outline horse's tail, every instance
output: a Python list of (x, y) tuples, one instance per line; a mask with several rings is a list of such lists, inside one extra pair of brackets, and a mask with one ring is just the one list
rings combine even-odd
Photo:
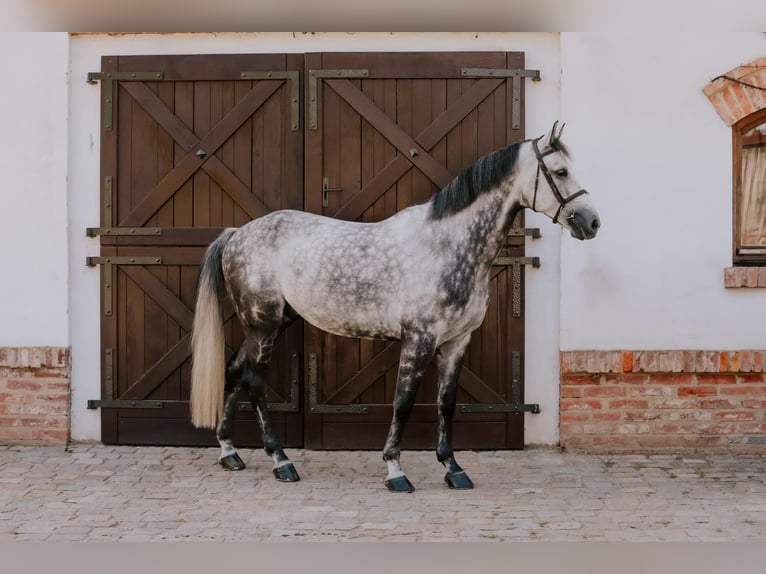
[(236, 229), (227, 229), (209, 246), (201, 264), (196, 305), (191, 338), (192, 352), (191, 391), (190, 395), (191, 419), (194, 427), (215, 428), (223, 410), (225, 377), (225, 347), (222, 312), (221, 308), (225, 289), (225, 280), (222, 267), (222, 257), (224, 248)]

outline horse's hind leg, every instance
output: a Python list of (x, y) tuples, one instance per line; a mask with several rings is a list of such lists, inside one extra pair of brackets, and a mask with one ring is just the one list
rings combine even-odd
[(265, 386), (267, 367), (267, 363), (258, 363), (248, 367), (245, 371), (243, 379), (248, 388), (251, 403), (254, 410), (258, 415), (262, 431), (264, 450), (274, 461), (273, 474), (278, 481), (293, 482), (301, 480), (292, 463), (285, 453), (272, 425), (269, 414), (265, 394)]
[(452, 424), (456, 403), (457, 385), (463, 357), (470, 339), (470, 334), (460, 339), (443, 344), (437, 351), (438, 385), (439, 434), (437, 448), (437, 458), (446, 467), (445, 481), (450, 488), (459, 489), (470, 489), (474, 487), (472, 481), (455, 460), (452, 444)]
[(400, 465), (400, 442), (405, 424), (413, 408), (419, 383), (433, 355), (434, 349), (434, 338), (427, 334), (419, 334), (415, 336), (405, 337), (402, 341), (402, 346), (395, 397), (393, 405), (394, 409), (393, 418), (383, 452), (383, 458), (388, 466), (388, 474), (385, 481), (385, 485), (389, 490), (397, 492), (411, 492), (415, 489), (403, 472)]
[(268, 363), (270, 359), (274, 341), (278, 334), (295, 318), (286, 313), (275, 320), (275, 328), (268, 328), (264, 325), (250, 328), (246, 343), (248, 350), (242, 380), (249, 394), (250, 401), (254, 411), (258, 415), (262, 433), (264, 449), (274, 462), (273, 473), (278, 481), (293, 482), (301, 480), (292, 463), (285, 453), (272, 425), (266, 399), (266, 376)]
[(237, 354), (232, 357), (226, 367), (226, 380), (224, 390), (224, 404), (223, 415), (217, 426), (216, 437), (221, 447), (221, 452), (218, 462), (224, 469), (234, 471), (245, 469), (245, 464), (237, 453), (232, 441), (233, 424), (235, 415), (237, 400), (237, 395), (242, 385), (242, 378), (243, 370), (246, 360), (246, 350), (244, 344), (239, 350)]

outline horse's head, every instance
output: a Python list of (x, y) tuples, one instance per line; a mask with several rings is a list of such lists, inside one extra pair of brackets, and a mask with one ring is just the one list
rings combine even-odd
[(523, 193), (522, 206), (530, 208), (534, 211), (546, 214), (556, 223), (569, 230), (573, 237), (581, 240), (594, 238), (600, 226), (600, 220), (597, 212), (586, 192), (577, 181), (572, 169), (572, 163), (567, 149), (560, 140), (564, 124), (559, 129), (556, 121), (549, 133), (531, 141), (529, 160), (524, 162), (528, 167), (524, 178), (524, 182), (533, 182), (533, 187), (524, 186), (531, 191)]

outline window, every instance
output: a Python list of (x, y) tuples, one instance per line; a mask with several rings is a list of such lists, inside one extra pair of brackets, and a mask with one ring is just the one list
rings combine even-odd
[(766, 109), (749, 115), (737, 122), (733, 127), (734, 172), (734, 251), (733, 256), (735, 265), (766, 265)]

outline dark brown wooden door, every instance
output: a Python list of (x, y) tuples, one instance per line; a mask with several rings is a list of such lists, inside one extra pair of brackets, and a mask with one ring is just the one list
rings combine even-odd
[[(425, 201), (482, 155), (524, 138), (523, 85), (514, 90), (510, 77), (467, 78), (466, 68), (523, 69), (523, 53), (492, 53), (337, 53), (307, 54), (305, 59), (307, 91), (305, 205), (308, 211), (348, 220), (379, 221), (414, 203)], [(391, 418), (400, 344), (336, 337), (306, 325), (306, 448), (382, 448)], [(462, 404), (500, 404), (523, 399), (523, 353), (522, 272), (517, 266), (515, 279), (516, 317), (512, 311), (514, 296), (513, 267), (496, 266), (492, 274), (491, 301), (485, 322), (472, 338), (460, 377), (458, 402)], [(459, 408), (455, 423), (456, 448), (523, 448), (523, 413), (463, 413)], [(437, 417), (435, 369), (432, 365), (421, 385), (415, 407), (403, 437), (403, 448), (430, 448), (435, 446)], [(509, 237), (505, 256), (523, 256), (523, 237)]]
[[(104, 443), (167, 444), (214, 444), (214, 433), (197, 431), (190, 425), (188, 410), (190, 358), (189, 339), (193, 315), (198, 266), (205, 249), (224, 227), (241, 225), (272, 210), (286, 208), (303, 209), (303, 127), (301, 121), (300, 79), (303, 67), (303, 55), (269, 55), (105, 57), (102, 61), (102, 167), (101, 180), (102, 214), (100, 234), (101, 258), (90, 262), (102, 265), (102, 439)], [(269, 377), (269, 400), (273, 405), (275, 421), (287, 446), (302, 446), (303, 422), (298, 393), (299, 363), (303, 345), (303, 324), (295, 324), (279, 338)], [(260, 445), (260, 432), (252, 411), (238, 413), (234, 436), (236, 444), (246, 446)], [(241, 343), (241, 333), (229, 306), (226, 311), (226, 340), (231, 352)]]
[[(523, 53), (403, 53), (104, 57), (102, 64), (102, 142), (101, 205), (100, 256), (90, 261), (102, 267), (102, 398), (93, 405), (102, 407), (102, 439), (105, 443), (189, 445), (214, 444), (214, 433), (192, 429), (188, 412), (190, 358), (189, 345), (199, 262), (207, 245), (227, 226), (239, 226), (272, 210), (292, 207), (350, 220), (378, 221), (414, 203), (424, 201), (482, 155), (524, 138), (523, 82), (518, 78), (482, 77), (469, 69), (523, 70)], [(334, 337), (298, 321), (279, 338), (269, 375), (269, 401), (285, 446), (316, 448), (381, 448), (390, 420), (399, 350), (399, 344)], [(493, 268), (491, 298), (486, 320), (473, 337), (461, 375), (458, 402), (485, 412), (457, 412), (455, 442), (457, 448), (523, 448), (523, 414), (492, 411), (490, 405), (523, 401), (523, 267), (500, 265)], [(423, 384), (403, 441), (404, 448), (432, 448), (436, 435), (436, 388), (433, 366)], [(240, 446), (260, 445), (260, 430), (243, 394), (233, 440)], [(229, 304), (225, 307), (227, 344), (232, 352), (242, 339)], [(508, 237), (505, 257), (523, 257), (524, 237), (513, 233)]]

